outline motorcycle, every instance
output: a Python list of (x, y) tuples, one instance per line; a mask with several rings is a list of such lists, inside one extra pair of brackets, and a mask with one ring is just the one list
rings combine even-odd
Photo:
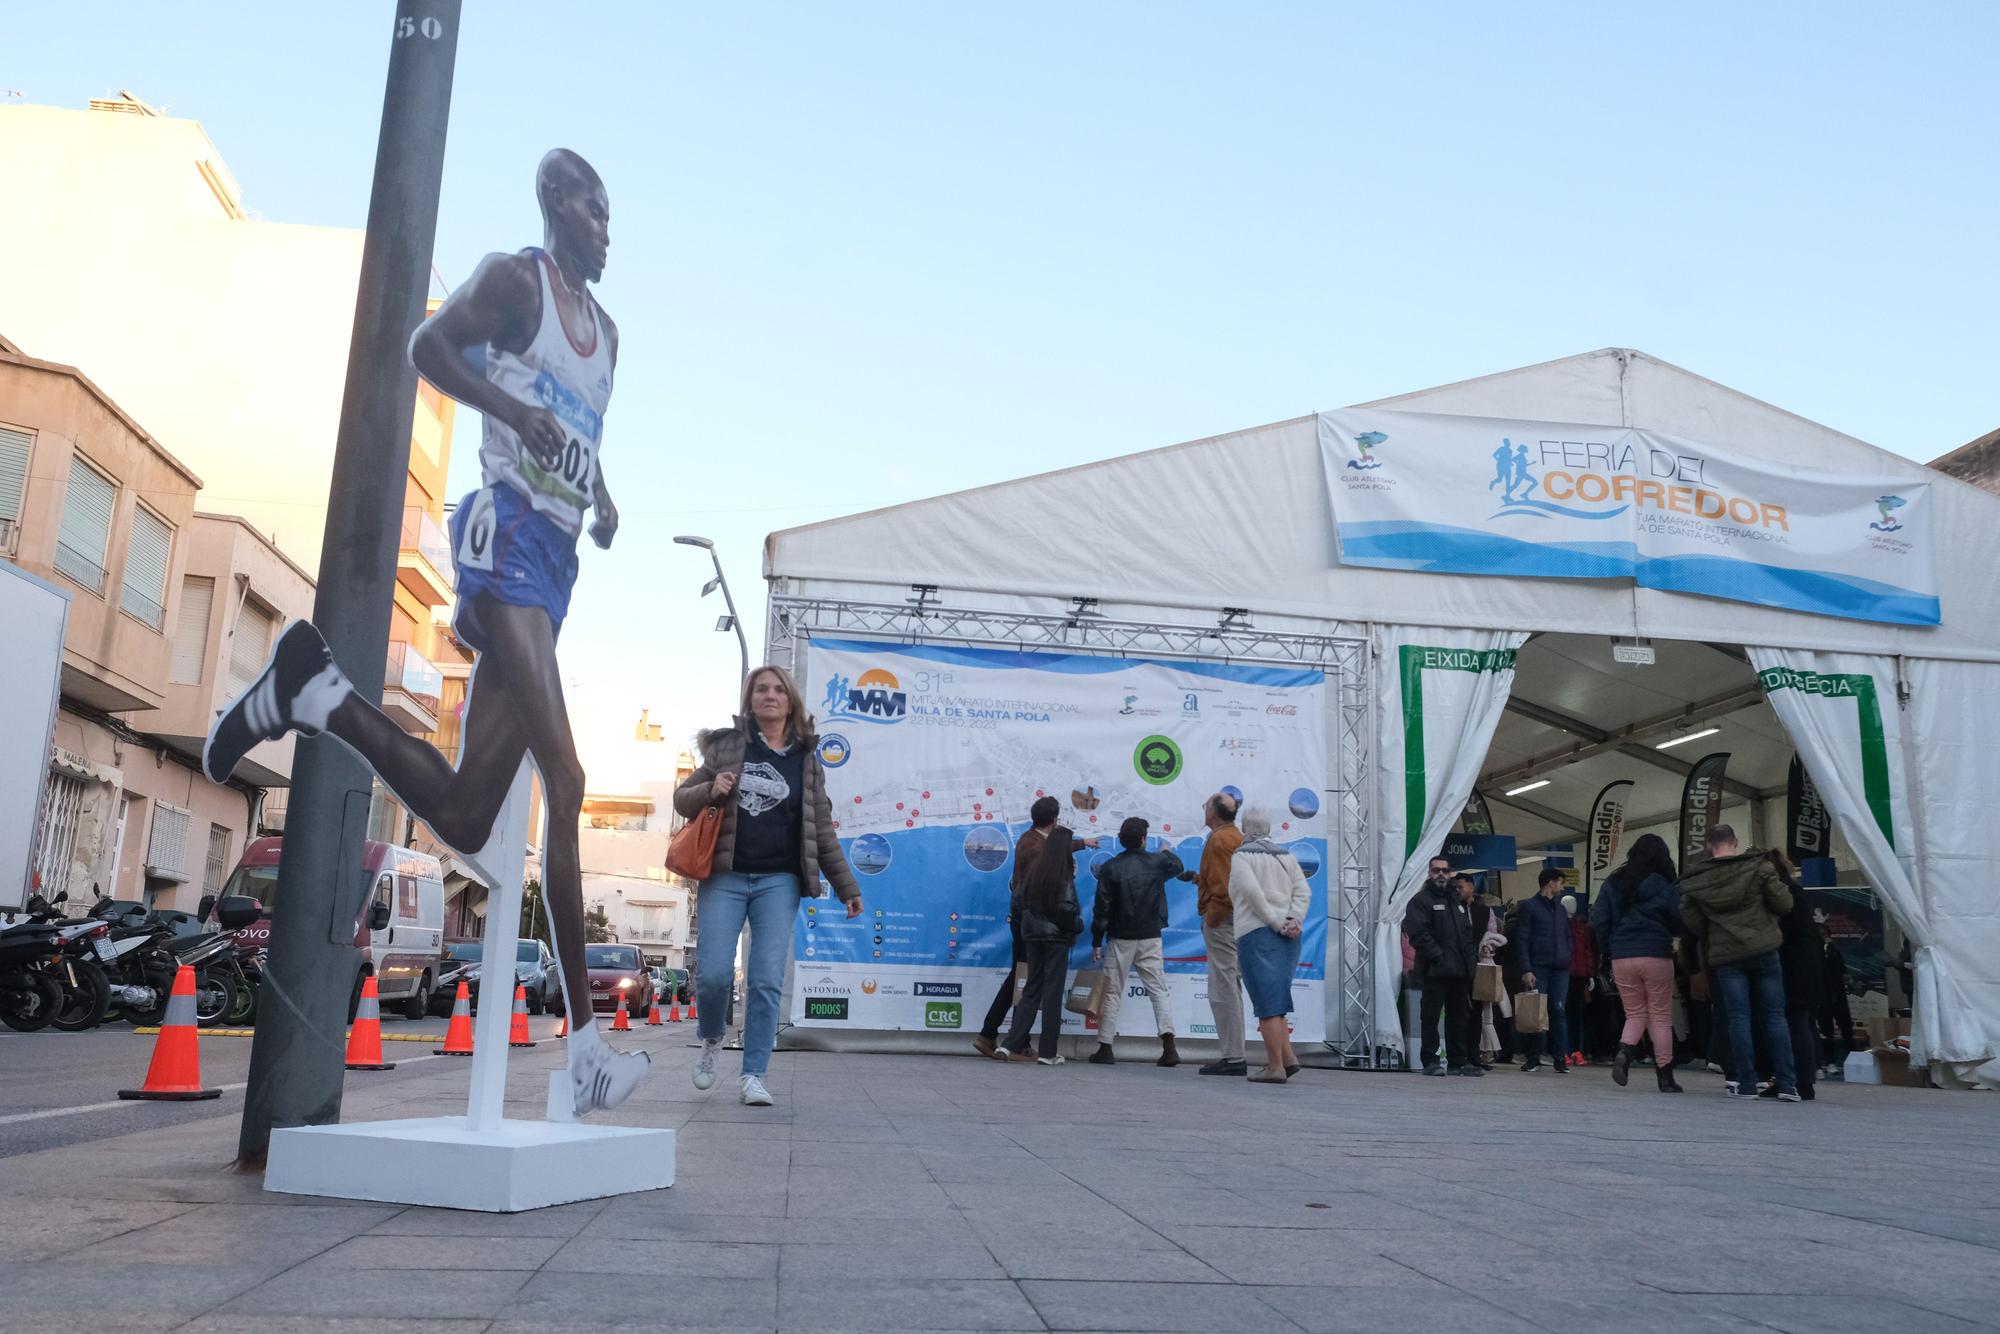
[(36, 1032), (49, 1026), (63, 1007), (63, 991), (54, 974), (46, 970), (51, 960), (60, 957), (61, 948), (56, 927), (38, 923), (27, 923), (0, 931), (0, 1022), (19, 1032)]
[(113, 900), (100, 900), (91, 915), (111, 924), (110, 955), (104, 962), (111, 977), (111, 993), (124, 1019), (136, 1026), (156, 1026), (164, 1017), (174, 978), (183, 964), (194, 969), (196, 1021), (203, 1028), (217, 1025), (242, 1006), (242, 989), (233, 932), (255, 919), (262, 905), (255, 899), (231, 895), (212, 903), (205, 898), (203, 908), (216, 910), (222, 932), (198, 931), (175, 935), (174, 924), (157, 914), (119, 909)]
[(32, 924), (54, 928), (60, 953), (46, 961), (43, 969), (55, 977), (64, 994), (60, 1009), (51, 1022), (56, 1029), (67, 1032), (84, 1031), (104, 1021), (110, 1005), (110, 983), (98, 960), (110, 951), (108, 924), (90, 919), (65, 919), (57, 907), (68, 898), (65, 890), (52, 903), (38, 894), (30, 898), (26, 908)]

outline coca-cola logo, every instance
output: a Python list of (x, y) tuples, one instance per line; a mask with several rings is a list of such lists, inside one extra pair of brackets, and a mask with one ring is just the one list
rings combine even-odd
[(1273, 704), (1266, 707), (1266, 715), (1296, 716), (1299, 708), (1294, 704)]

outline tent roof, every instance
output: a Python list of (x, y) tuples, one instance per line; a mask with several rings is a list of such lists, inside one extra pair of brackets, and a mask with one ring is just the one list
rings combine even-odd
[(912, 584), (936, 584), (945, 600), (1046, 611), (1089, 596), (1108, 616), (1204, 622), (1224, 607), (1248, 607), (1260, 627), (1334, 632), (1370, 623), (1436, 625), (1765, 645), (2000, 661), (2000, 586), (1980, 562), (1952, 561), (1949, 553), (1989, 542), (2000, 519), (2000, 499), (1914, 462), (1636, 351), (1610, 348), (1371, 402), (1362, 406), (1652, 429), (1720, 444), (1801, 470), (1891, 474), (1930, 482), (1939, 527), (1941, 627), (1904, 627), (1834, 619), (1635, 587), (1620, 581), (1524, 580), (1344, 567), (1338, 561), (1331, 510), (1311, 416), (771, 533), (764, 568), (780, 591), (901, 602)]

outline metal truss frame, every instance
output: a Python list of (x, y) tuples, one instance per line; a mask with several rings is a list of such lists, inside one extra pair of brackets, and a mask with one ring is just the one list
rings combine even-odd
[(769, 604), (767, 661), (784, 663), (797, 675), (804, 667), (805, 646), (815, 638), (859, 637), (907, 644), (930, 643), (1108, 655), (1294, 664), (1321, 668), (1328, 675), (1329, 741), (1328, 805), (1334, 820), (1327, 951), (1327, 1046), (1346, 1068), (1372, 1068), (1378, 1064), (1375, 1037), (1376, 920), (1380, 899), (1374, 812), (1373, 747), (1375, 716), (1369, 639), (1358, 625), (1349, 634), (1321, 635), (1257, 630), (1242, 609), (1223, 609), (1216, 625), (1110, 619), (1092, 610), (1086, 598), (1070, 610), (1039, 613), (946, 606), (927, 585), (902, 604), (772, 593)]

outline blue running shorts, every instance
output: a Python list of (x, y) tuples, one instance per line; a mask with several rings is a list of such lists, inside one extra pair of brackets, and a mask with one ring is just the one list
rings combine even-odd
[(481, 594), (511, 605), (541, 607), (549, 615), (553, 631), (559, 636), (578, 574), (577, 537), (531, 507), (530, 502), (510, 486), (498, 483), (468, 495), (456, 508), (450, 523), (458, 602), (453, 624), (462, 638), (483, 653), (486, 648), (476, 612)]

